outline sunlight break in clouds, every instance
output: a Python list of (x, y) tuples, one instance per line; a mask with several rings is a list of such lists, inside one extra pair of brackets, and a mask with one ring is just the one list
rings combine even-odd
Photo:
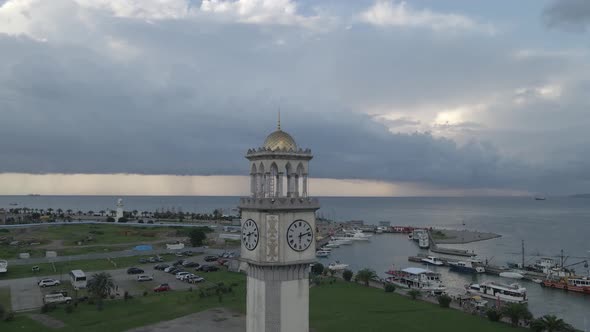
[(465, 16), (451, 13), (437, 13), (428, 9), (418, 10), (411, 8), (405, 1), (399, 2), (384, 0), (378, 0), (373, 6), (369, 8), (361, 14), (361, 19), (365, 22), (379, 26), (419, 27), (429, 28), (433, 30), (446, 30), (451, 29), (472, 30), (476, 30), (481, 28), (479, 24), (473, 20)]

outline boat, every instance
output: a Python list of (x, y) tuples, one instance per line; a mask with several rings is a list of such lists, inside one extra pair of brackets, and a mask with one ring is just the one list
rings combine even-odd
[(5, 260), (0, 260), (0, 273), (6, 273), (8, 269), (8, 262)]
[(336, 248), (340, 247), (340, 244), (334, 241), (330, 241), (323, 247), (331, 249), (332, 248)]
[(9, 203), (10, 206), (16, 206), (19, 204), (17, 203)]
[(502, 301), (500, 302), (519, 303), (527, 303), (528, 301), (526, 294), (526, 288), (523, 287), (516, 283), (510, 284), (504, 284), (490, 281), (488, 282), (484, 282), (479, 284), (475, 283), (468, 285), (466, 288), (467, 293), (474, 295), (478, 295), (482, 297)]
[(455, 262), (448, 262), (451, 271), (466, 273), (483, 273), (485, 272), (485, 268), (481, 266), (474, 266), (471, 261), (459, 261)]
[(527, 266), (524, 268), (528, 271), (538, 272), (540, 273), (547, 274), (551, 272), (549, 271), (555, 268), (559, 266), (558, 265), (552, 258), (545, 257), (543, 257), (539, 259), (532, 265)]
[(440, 274), (426, 269), (414, 267), (410, 267), (402, 270), (398, 270), (392, 269), (386, 272), (388, 274), (392, 276), (385, 279), (386, 282), (390, 283), (402, 288), (415, 289), (437, 295), (442, 294), (446, 292), (446, 288), (440, 279)]
[(500, 278), (501, 277), (515, 279), (520, 279), (524, 278), (524, 275), (520, 273), (513, 271), (506, 271), (508, 272), (503, 272), (499, 273)]
[(431, 265), (440, 266), (444, 265), (444, 262), (440, 259), (434, 256), (429, 256), (421, 259), (421, 262)]
[(542, 201), (546, 200), (546, 198), (542, 196), (535, 196), (534, 199), (538, 201)]
[(336, 263), (331, 263), (328, 265), (328, 269), (335, 271), (340, 271), (345, 269), (349, 267), (349, 265), (347, 264), (343, 264), (338, 261), (334, 262)]
[(575, 276), (557, 277), (549, 275), (548, 277), (541, 282), (541, 286), (546, 287), (560, 289), (567, 291), (590, 294), (590, 277)]
[(414, 234), (410, 233), (409, 232), (408, 237), (409, 240), (413, 240), (413, 235)]
[(329, 251), (319, 250), (316, 253), (316, 257), (320, 257), (320, 258), (324, 257), (328, 257), (330, 253)]
[(540, 284), (544, 281), (542, 279), (534, 278), (536, 279), (532, 279), (531, 281), (538, 284)]

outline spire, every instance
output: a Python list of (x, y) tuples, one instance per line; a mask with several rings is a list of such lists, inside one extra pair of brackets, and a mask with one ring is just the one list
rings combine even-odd
[(278, 123), (277, 130), (281, 130), (280, 117), (280, 108), (279, 106), (278, 113)]

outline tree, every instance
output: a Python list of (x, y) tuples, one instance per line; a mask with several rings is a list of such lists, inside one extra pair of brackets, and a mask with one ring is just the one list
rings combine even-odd
[(486, 313), (487, 316), (490, 321), (495, 322), (499, 321), (501, 317), (501, 314), (495, 309), (490, 308), (490, 309), (487, 310)]
[(125, 217), (122, 217), (118, 219), (118, 222), (121, 223), (125, 223), (129, 220)]
[(384, 288), (385, 292), (390, 293), (394, 292), (396, 288), (394, 287), (396, 286), (390, 283), (386, 283), (384, 286)]
[(94, 295), (99, 302), (103, 299), (107, 297), (115, 287), (114, 282), (112, 276), (108, 273), (104, 272), (100, 272), (92, 275), (87, 284), (87, 288), (90, 294)]
[(104, 210), (100, 210), (99, 212), (101, 216), (104, 216), (105, 212)]
[(502, 316), (508, 317), (510, 320), (513, 326), (517, 326), (521, 319), (526, 319), (532, 316), (526, 305), (522, 304), (515, 303), (511, 303), (502, 308), (501, 312)]
[(106, 222), (115, 222), (115, 219), (114, 218), (109, 216), (108, 218), (107, 216)]
[(364, 285), (368, 287), (369, 285), (370, 280), (377, 276), (376, 275), (375, 271), (367, 268), (366, 268), (357, 272), (357, 273), (355, 277), (355, 281), (360, 281), (364, 283)]
[(347, 269), (343, 271), (342, 276), (344, 280), (350, 282), (353, 276), (353, 272), (350, 270)]
[(415, 289), (410, 289), (407, 294), (414, 300), (421, 296), (421, 292)]
[(449, 296), (445, 294), (443, 294), (438, 297), (438, 299), (439, 305), (444, 308), (448, 308), (449, 307), (452, 300), (453, 299)]
[(189, 237), (191, 242), (192, 247), (198, 247), (203, 245), (203, 241), (205, 240), (207, 236), (203, 230), (199, 228), (194, 228), (196, 229), (192, 229), (189, 233)]
[(311, 269), (311, 272), (316, 275), (321, 275), (324, 270), (324, 268), (323, 264), (319, 263), (317, 263), (313, 265)]
[(531, 324), (531, 329), (538, 332), (546, 331), (547, 332), (560, 332), (573, 331), (575, 330), (571, 325), (567, 324), (564, 320), (557, 317), (553, 315), (547, 315), (535, 320)]

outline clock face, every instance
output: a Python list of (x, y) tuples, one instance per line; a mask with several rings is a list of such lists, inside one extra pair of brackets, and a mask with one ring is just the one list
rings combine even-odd
[(242, 242), (245, 248), (251, 251), (256, 248), (259, 241), (259, 230), (257, 225), (252, 219), (248, 219), (243, 223), (242, 228)]
[(309, 223), (303, 220), (295, 220), (289, 227), (287, 231), (287, 241), (289, 245), (293, 250), (298, 251), (303, 251), (310, 247), (312, 243), (313, 239), (313, 231)]

